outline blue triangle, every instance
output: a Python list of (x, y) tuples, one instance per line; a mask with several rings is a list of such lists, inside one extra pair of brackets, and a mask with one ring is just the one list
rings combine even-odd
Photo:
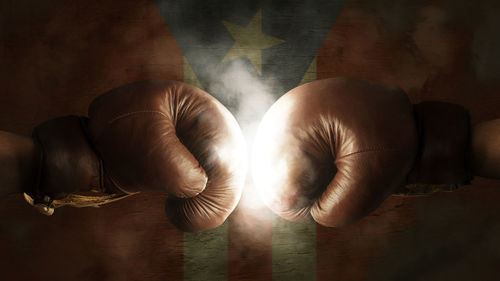
[[(223, 20), (245, 27), (261, 8), (263, 33), (285, 40), (285, 43), (263, 50), (262, 59), (262, 75), (258, 74), (245, 57), (241, 58), (239, 64), (247, 66), (248, 71), (257, 79), (265, 83), (272, 84), (272, 93), (276, 98), (298, 85), (347, 0), (289, 1), (244, 0), (240, 1), (216, 0), (203, 1), (199, 0), (154, 0), (166, 23), (198, 78), (206, 90), (210, 91), (218, 81), (217, 76), (231, 67), (233, 62), (221, 62), (234, 43), (232, 36), (223, 24)], [(223, 98), (222, 103), (230, 105), (231, 101)], [(210, 92), (217, 97), (217, 92)]]

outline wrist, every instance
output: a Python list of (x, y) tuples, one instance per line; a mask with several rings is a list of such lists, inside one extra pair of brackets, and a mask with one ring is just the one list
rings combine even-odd
[(40, 154), (32, 139), (32, 138), (19, 135), (3, 131), (0, 131), (0, 191), (2, 195), (5, 195), (24, 192), (31, 189), (35, 182), (39, 164)]

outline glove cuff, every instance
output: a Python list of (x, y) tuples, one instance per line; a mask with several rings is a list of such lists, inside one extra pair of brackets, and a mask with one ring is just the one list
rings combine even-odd
[(470, 119), (468, 111), (461, 106), (454, 104), (442, 102), (424, 102), (413, 105), (419, 142), (418, 152), (413, 167), (407, 178), (407, 184), (441, 184), (460, 185), (469, 184), (473, 177), (469, 163), (468, 154), (470, 143)]
[[(104, 175), (102, 162), (91, 146), (85, 133), (86, 129), (87, 117), (67, 116), (50, 120), (41, 124), (34, 129), (32, 136), (40, 154), (37, 177), (34, 185), (30, 190), (26, 190), (24, 195), (27, 202), (43, 214), (50, 215), (54, 212), (54, 208), (65, 205), (70, 205), (78, 207), (96, 206), (120, 199), (124, 196), (129, 196), (127, 192), (115, 187)], [(106, 193), (97, 197), (97, 193)]]

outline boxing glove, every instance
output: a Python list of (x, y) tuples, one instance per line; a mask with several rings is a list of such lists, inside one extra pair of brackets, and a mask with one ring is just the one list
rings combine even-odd
[(95, 206), (114, 201), (138, 192), (148, 190), (164, 190), (168, 195), (165, 209), (167, 216), (174, 225), (185, 231), (200, 231), (221, 225), (235, 207), (241, 195), (245, 174), (245, 144), (240, 128), (229, 111), (213, 97), (200, 89), (180, 82), (168, 81), (142, 81), (116, 88), (98, 97), (90, 104), (88, 117), (69, 116), (50, 120), (36, 127), (32, 134), (40, 152), (37, 184), (25, 192), (27, 200), (45, 213), (50, 214), (54, 208), (62, 205), (85, 206)]
[(469, 134), (468, 112), (460, 106), (441, 102), (428, 102), (412, 105), (407, 96), (401, 89), (348, 78), (334, 78), (312, 82), (298, 87), (283, 95), (266, 113), (259, 127), (253, 150), (253, 177), (262, 199), (274, 212), (286, 219), (296, 221), (311, 217), (320, 224), (333, 227), (342, 226), (358, 220), (376, 208), (386, 197), (403, 189), (407, 184), (465, 184), (472, 178), (466, 160)]

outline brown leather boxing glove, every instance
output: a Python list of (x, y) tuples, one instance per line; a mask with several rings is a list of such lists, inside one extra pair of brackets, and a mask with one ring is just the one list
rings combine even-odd
[[(61, 205), (92, 206), (103, 204), (143, 190), (164, 190), (169, 194), (166, 204), (167, 215), (174, 225), (185, 231), (200, 231), (221, 225), (235, 207), (241, 195), (245, 174), (245, 146), (243, 137), (238, 125), (229, 111), (213, 97), (200, 89), (180, 82), (168, 81), (144, 81), (130, 84), (114, 89), (96, 98), (90, 105), (88, 118), (72, 116), (50, 120), (35, 128), (33, 135), (41, 153), (37, 185), (26, 191), (28, 200), (46, 213), (53, 212), (53, 208)], [(93, 192), (100, 192), (103, 196), (93, 196)]]
[(259, 128), (254, 147), (253, 166), (254, 181), (265, 203), (276, 213), (286, 219), (299, 220), (312, 216), (316, 222), (326, 226), (342, 226), (359, 219), (375, 209), (389, 195), (399, 191), (408, 183), (451, 184), (466, 184), (471, 178), (467, 165), (467, 154), (469, 123), (467, 111), (459, 106), (446, 103), (430, 102), (412, 105), (407, 96), (401, 89), (348, 78), (335, 78), (316, 81), (297, 87), (280, 98), (266, 113)]

